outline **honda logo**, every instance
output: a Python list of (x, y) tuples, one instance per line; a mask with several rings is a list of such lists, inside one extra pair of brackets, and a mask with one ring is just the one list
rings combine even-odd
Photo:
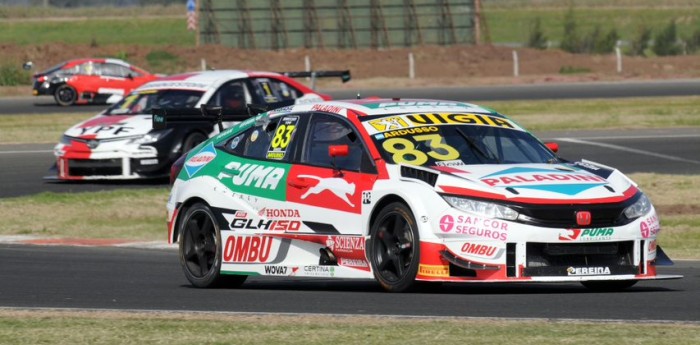
[(587, 226), (591, 224), (592, 217), (590, 212), (588, 211), (580, 211), (576, 212), (576, 221), (577, 225), (582, 226)]

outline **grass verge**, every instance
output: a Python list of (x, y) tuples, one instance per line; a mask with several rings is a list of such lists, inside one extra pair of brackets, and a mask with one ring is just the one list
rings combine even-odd
[(667, 127), (700, 127), (700, 96), (688, 97), (659, 97), (579, 100), (503, 101), (475, 102), (478, 104), (490, 107), (509, 116), (531, 131), (563, 130), (606, 129), (655, 129)]
[[(677, 127), (700, 127), (700, 96), (690, 96), (688, 97), (659, 97), (612, 99), (521, 101), (476, 102), (481, 105), (488, 106), (510, 116), (531, 131), (559, 130), (606, 129), (631, 129)], [(0, 144), (23, 143), (55, 143), (66, 129), (95, 114), (91, 113), (72, 113), (70, 114), (26, 115), (21, 114), (3, 116), (0, 120)]]
[(495, 344), (514, 343), (526, 345), (565, 344), (679, 344), (697, 344), (700, 340), (700, 326), (696, 324), (663, 324), (647, 323), (643, 325), (621, 323), (486, 320), (474, 320), (455, 318), (430, 319), (426, 318), (411, 319), (359, 316), (336, 316), (332, 318), (317, 316), (278, 316), (266, 315), (242, 316), (221, 314), (167, 313), (133, 313), (101, 312), (23, 311), (1, 310), (0, 315), (0, 344), (74, 344), (78, 343), (123, 344), (303, 344), (326, 344), (330, 341), (345, 344), (404, 344), (435, 343), (458, 344), (469, 338), (469, 344)]
[(0, 235), (33, 235), (45, 237), (114, 239), (128, 239), (149, 241), (166, 239), (165, 206), (168, 194), (167, 187), (128, 189), (100, 192), (66, 193), (52, 193), (46, 192), (31, 196), (0, 199), (0, 219), (5, 216), (8, 221), (0, 225)]
[[(0, 199), (0, 219), (4, 220), (0, 227), (0, 235), (35, 235), (45, 237), (118, 239), (141, 240), (164, 240), (166, 232), (164, 212), (168, 193), (167, 187), (141, 189), (127, 189), (103, 192), (67, 193), (43, 193), (32, 196)], [(696, 230), (700, 225), (700, 200), (694, 197), (695, 191), (700, 190), (700, 176), (684, 175), (640, 174), (630, 175), (649, 196), (659, 212), (663, 231), (659, 234), (659, 242), (667, 253), (673, 258), (697, 258), (700, 251), (700, 233)]]

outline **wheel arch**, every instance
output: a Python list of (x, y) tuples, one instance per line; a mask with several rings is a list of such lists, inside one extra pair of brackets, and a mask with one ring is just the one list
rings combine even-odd
[(394, 202), (399, 202), (405, 204), (409, 209), (413, 210), (412, 206), (402, 197), (396, 194), (387, 194), (380, 199), (374, 206), (370, 215), (366, 229), (367, 229), (365, 235), (369, 235), (370, 230), (372, 225), (376, 219), (376, 218), (383, 208), (390, 204)]
[(177, 243), (179, 237), (179, 233), (180, 225), (182, 218), (186, 213), (189, 208), (193, 205), (197, 203), (202, 203), (206, 205), (211, 208), (211, 207), (203, 198), (197, 197), (191, 197), (185, 201), (181, 204), (178, 210), (177, 216), (175, 220), (175, 224), (173, 225), (172, 238), (171, 243)]

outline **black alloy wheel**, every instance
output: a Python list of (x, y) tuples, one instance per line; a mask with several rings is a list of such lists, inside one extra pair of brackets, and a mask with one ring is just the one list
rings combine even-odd
[(77, 92), (74, 88), (66, 84), (61, 85), (55, 90), (54, 95), (55, 100), (59, 105), (64, 106), (68, 106), (74, 104), (78, 97)]
[(180, 260), (185, 276), (193, 286), (205, 288), (224, 286), (240, 286), (248, 276), (228, 275), (221, 275), (220, 271), (221, 265), (221, 255), (222, 251), (220, 230), (213, 213), (209, 207), (202, 203), (197, 203), (188, 209), (180, 223), (179, 250)]
[(190, 150), (204, 141), (207, 140), (207, 136), (203, 134), (200, 132), (194, 132), (187, 135), (187, 136), (183, 142), (182, 149), (182, 154), (187, 154)]
[(381, 210), (372, 226), (368, 249), (368, 255), (375, 277), (385, 290), (392, 292), (402, 292), (407, 291), (414, 287), (420, 259), (419, 242), (419, 236), (416, 223), (411, 210), (404, 204), (397, 201), (388, 205)]

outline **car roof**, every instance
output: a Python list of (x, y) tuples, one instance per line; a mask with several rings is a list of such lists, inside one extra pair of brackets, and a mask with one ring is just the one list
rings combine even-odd
[(139, 91), (145, 90), (176, 89), (188, 89), (193, 90), (206, 91), (212, 88), (217, 87), (225, 81), (250, 77), (274, 77), (278, 78), (283, 76), (277, 73), (260, 71), (234, 70), (218, 70), (214, 71), (202, 71), (185, 73), (163, 77), (143, 85), (136, 90)]
[(365, 98), (363, 99), (335, 100), (317, 103), (306, 104), (302, 104), (286, 107), (271, 111), (271, 114), (284, 112), (321, 111), (333, 113), (343, 116), (347, 116), (352, 113), (359, 117), (366, 116), (428, 111), (433, 112), (457, 112), (462, 113), (466, 112), (499, 115), (494, 110), (470, 103), (446, 100), (426, 99), (375, 98)]
[(88, 62), (99, 63), (112, 63), (121, 65), (126, 67), (130, 67), (131, 65), (123, 60), (110, 58), (83, 58), (79, 59), (75, 59), (66, 61), (64, 67), (68, 68)]

